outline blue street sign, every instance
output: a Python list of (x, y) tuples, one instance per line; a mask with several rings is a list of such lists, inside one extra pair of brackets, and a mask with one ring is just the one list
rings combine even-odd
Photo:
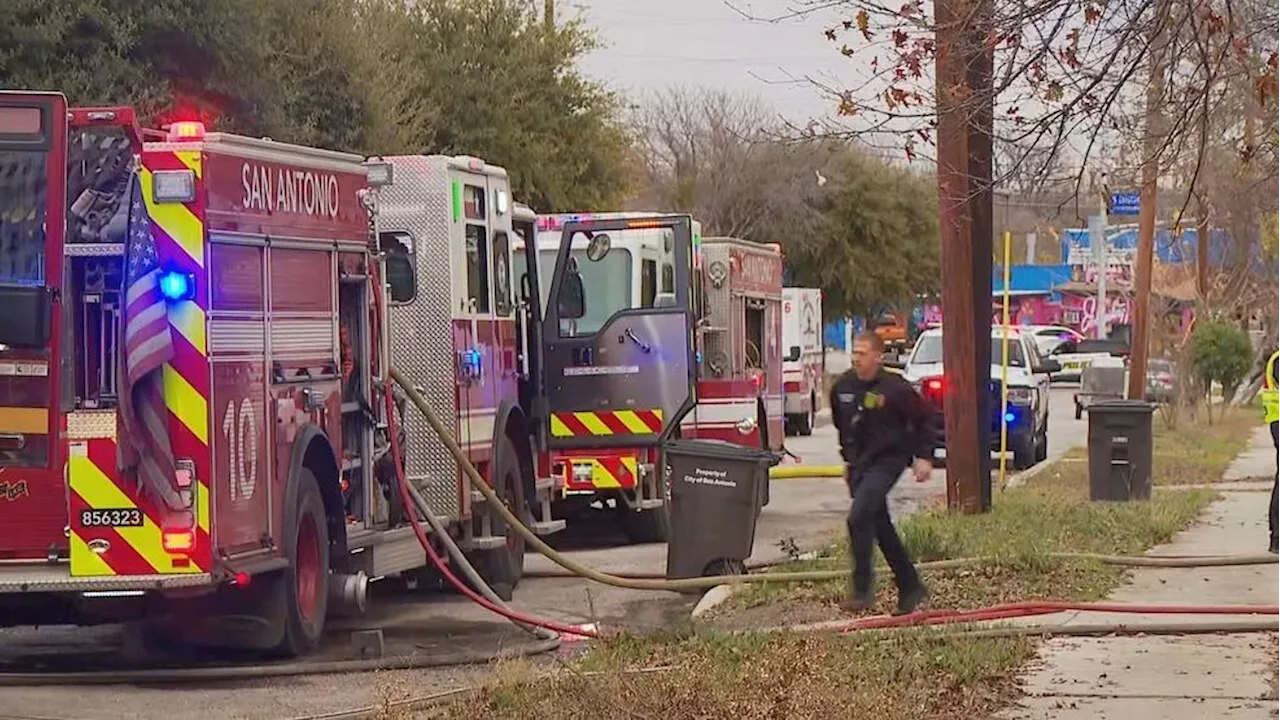
[(1138, 215), (1140, 208), (1140, 192), (1136, 191), (1128, 191), (1124, 192), (1115, 192), (1111, 194), (1110, 204), (1108, 212), (1112, 215)]

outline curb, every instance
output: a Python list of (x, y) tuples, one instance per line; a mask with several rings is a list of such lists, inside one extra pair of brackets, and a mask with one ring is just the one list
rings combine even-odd
[[(731, 585), (726, 584), (716, 586), (705, 592), (693, 609), (690, 614), (691, 619), (696, 620), (705, 615), (714, 608), (722, 604), (730, 598), (737, 589), (747, 586), (745, 584)], [(819, 556), (819, 552), (815, 550), (799, 554), (795, 560), (813, 560)]]

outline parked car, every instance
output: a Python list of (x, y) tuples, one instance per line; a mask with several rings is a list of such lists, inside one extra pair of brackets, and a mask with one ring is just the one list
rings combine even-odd
[(1057, 348), (1065, 342), (1078, 342), (1086, 338), (1081, 333), (1069, 327), (1054, 325), (1033, 325), (1020, 328), (1023, 332), (1031, 332), (1035, 343), (1042, 356), (1048, 356)]
[[(1009, 337), (1008, 406), (1001, 409), (1000, 379), (1002, 375), (1002, 329), (994, 328), (991, 339), (992, 364), (990, 370), (993, 414), (991, 418), (993, 451), (999, 450), (1001, 420), (1008, 422), (1008, 447), (1013, 451), (1013, 466), (1018, 469), (1028, 468), (1047, 457), (1047, 434), (1050, 394), (1050, 374), (1059, 369), (1056, 361), (1043, 358), (1030, 334), (1013, 329)], [(943, 365), (942, 328), (933, 328), (922, 332), (902, 368), (903, 374), (942, 414), (948, 385)], [(938, 446), (945, 445), (945, 425), (939, 421)]]
[(1084, 339), (1078, 341), (1070, 340), (1061, 343), (1048, 355), (1059, 362), (1061, 368), (1052, 378), (1056, 381), (1077, 381), (1081, 379), (1083, 371), (1096, 361), (1111, 358), (1123, 358), (1128, 356), (1128, 348), (1121, 342), (1114, 340)]

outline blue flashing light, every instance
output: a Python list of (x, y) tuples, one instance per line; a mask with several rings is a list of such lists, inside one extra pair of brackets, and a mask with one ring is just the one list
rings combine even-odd
[(462, 351), (461, 356), (461, 360), (464, 370), (472, 374), (477, 374), (481, 371), (482, 359), (481, 353), (476, 347)]
[(193, 274), (169, 271), (161, 275), (158, 282), (160, 291), (163, 297), (171, 301), (193, 300), (195, 295), (195, 279)]
[(701, 365), (703, 361), (703, 356), (701, 351), (696, 351), (695, 356), (695, 364)]
[(1004, 416), (1005, 423), (1012, 424), (1016, 421), (1016, 415), (1012, 412), (1006, 412)]

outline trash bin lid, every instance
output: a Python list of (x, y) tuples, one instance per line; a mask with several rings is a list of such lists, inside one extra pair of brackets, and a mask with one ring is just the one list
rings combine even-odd
[(1150, 403), (1142, 400), (1120, 399), (1095, 400), (1086, 406), (1086, 410), (1091, 413), (1118, 414), (1122, 413), (1149, 414), (1153, 413), (1158, 406), (1154, 403)]
[(717, 439), (683, 439), (666, 441), (661, 448), (666, 455), (681, 455), (738, 461), (767, 463), (775, 466), (781, 459), (780, 454), (768, 449), (737, 444)]

